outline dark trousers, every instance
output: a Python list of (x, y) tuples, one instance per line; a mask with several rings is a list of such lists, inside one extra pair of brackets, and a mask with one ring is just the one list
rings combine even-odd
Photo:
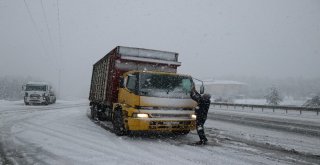
[(198, 120), (196, 121), (197, 127), (196, 126), (197, 132), (199, 136), (200, 140), (201, 141), (208, 141), (205, 135), (204, 128), (204, 126), (205, 120)]

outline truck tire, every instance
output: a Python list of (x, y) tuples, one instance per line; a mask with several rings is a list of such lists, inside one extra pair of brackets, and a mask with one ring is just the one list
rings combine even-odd
[(29, 105), (29, 102), (25, 101), (27, 100), (25, 96), (24, 98), (24, 101), (25, 105)]
[(105, 113), (106, 117), (107, 122), (108, 121), (112, 121), (112, 110), (108, 108), (107, 108)]
[(99, 111), (98, 110), (97, 115), (98, 119), (101, 121), (105, 121), (107, 119), (105, 114), (103, 113), (105, 112)]
[(101, 121), (105, 121), (106, 119), (106, 115), (104, 113), (103, 106), (101, 105), (96, 105), (96, 117)]
[(50, 98), (49, 97), (45, 97), (45, 100), (44, 105), (49, 105), (50, 103)]
[(121, 136), (126, 135), (127, 132), (124, 126), (122, 114), (121, 110), (117, 110), (114, 112), (113, 123), (112, 121), (113, 125), (113, 128), (114, 132), (117, 136)]
[(97, 117), (97, 112), (96, 107), (97, 106), (93, 105), (90, 107), (91, 111), (90, 115), (91, 119), (96, 119)]

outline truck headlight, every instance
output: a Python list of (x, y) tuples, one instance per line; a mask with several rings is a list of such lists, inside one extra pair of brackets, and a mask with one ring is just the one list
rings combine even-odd
[(140, 118), (148, 118), (150, 116), (147, 114), (143, 114), (137, 113), (139, 114), (133, 114), (133, 117)]
[(191, 117), (192, 119), (196, 119), (196, 115), (194, 114), (192, 114)]

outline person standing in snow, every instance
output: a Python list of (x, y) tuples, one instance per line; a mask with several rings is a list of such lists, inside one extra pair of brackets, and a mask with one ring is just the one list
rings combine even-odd
[(195, 111), (196, 117), (196, 127), (198, 135), (199, 135), (200, 141), (195, 144), (204, 145), (208, 142), (206, 141), (208, 141), (205, 135), (204, 128), (204, 124), (207, 118), (207, 114), (210, 106), (211, 101), (210, 100), (211, 96), (208, 94), (204, 94), (201, 96), (196, 90), (194, 86), (191, 91), (190, 95), (193, 100), (197, 102), (198, 106)]

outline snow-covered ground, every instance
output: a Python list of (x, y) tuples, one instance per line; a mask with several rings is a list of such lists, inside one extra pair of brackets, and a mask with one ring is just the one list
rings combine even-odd
[(280, 115), (276, 114), (242, 110), (242, 111), (216, 109), (211, 109), (212, 112), (208, 116), (209, 119), (214, 119), (207, 121), (212, 125), (228, 136), (245, 141), (253, 142), (258, 145), (262, 145), (266, 144), (281, 147), (282, 149), (291, 150), (311, 155), (320, 155), (320, 116), (315, 115), (300, 115), (300, 116), (285, 114)]
[[(87, 115), (88, 108), (86, 99), (78, 101), (59, 101), (55, 104), (47, 106), (25, 106), (22, 101), (16, 102), (0, 101), (0, 162), (4, 163), (25, 164), (319, 164), (317, 157), (313, 158), (305, 158), (298, 154), (266, 147), (252, 144), (260, 143), (262, 138), (267, 143), (278, 144), (287, 140), (302, 139), (298, 149), (312, 144), (319, 145), (318, 141), (311, 137), (302, 135), (297, 136), (297, 138), (284, 138), (287, 136), (295, 136), (296, 134), (279, 131), (273, 131), (272, 134), (267, 130), (219, 121), (208, 119), (206, 125), (209, 141), (209, 145), (205, 146), (193, 146), (188, 144), (198, 140), (197, 134), (194, 131), (187, 135), (178, 137), (172, 136), (159, 137), (149, 136), (141, 136), (133, 137), (129, 136), (119, 137), (90, 120)], [(265, 134), (270, 134), (270, 138), (265, 138)], [(316, 153), (319, 151), (315, 149), (311, 152)], [(290, 149), (290, 144), (284, 146)], [(293, 140), (289, 143), (294, 146)], [(213, 109), (210, 109), (210, 113), (213, 113)], [(304, 145), (305, 141), (311, 141)], [(259, 138), (252, 138), (254, 136)]]

